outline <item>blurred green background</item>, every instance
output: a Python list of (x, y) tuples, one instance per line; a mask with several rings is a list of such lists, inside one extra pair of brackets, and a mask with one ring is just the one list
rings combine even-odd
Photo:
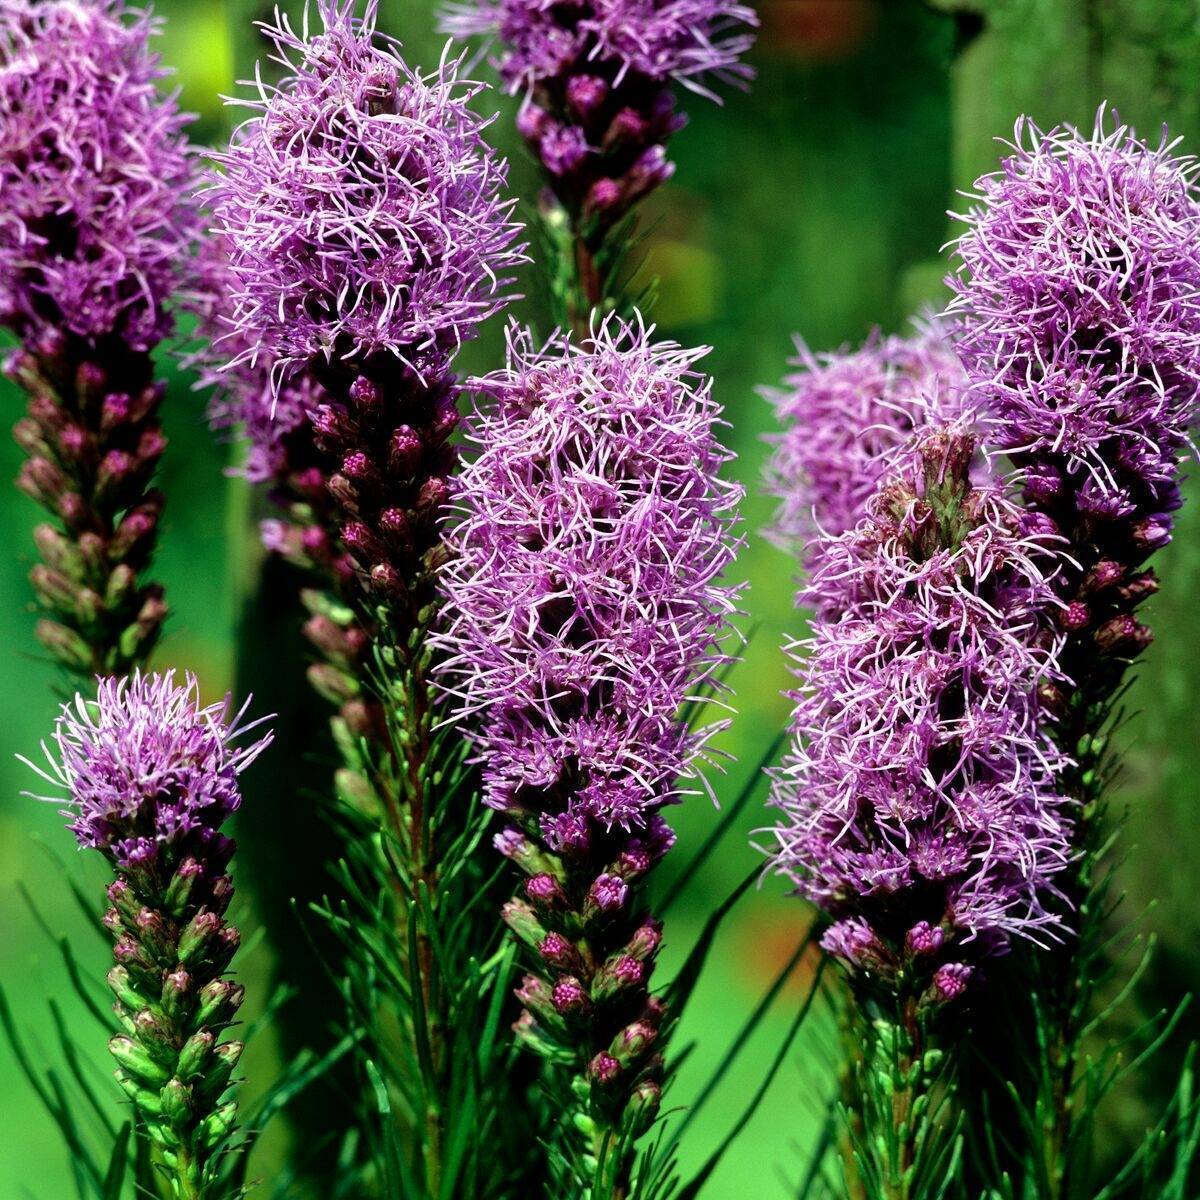
[[(691, 123), (672, 146), (678, 174), (647, 206), (646, 273), (659, 279), (656, 318), (664, 335), (707, 345), (747, 497), (747, 544), (740, 562), (754, 634), (736, 680), (738, 716), (722, 743), (735, 760), (717, 791), (732, 796), (787, 717), (781, 640), (802, 627), (792, 604), (792, 565), (757, 535), (772, 507), (756, 490), (771, 412), (755, 390), (783, 374), (793, 332), (819, 349), (861, 339), (873, 323), (892, 330), (922, 303), (939, 303), (955, 193), (992, 165), (1017, 113), (1087, 124), (1102, 98), (1151, 136), (1165, 120), (1187, 149), (1200, 149), (1200, 3), (1181, 0), (766, 0), (752, 92), (732, 95), (721, 108), (690, 98)], [(291, 954), (305, 952), (280, 890), (318, 888), (317, 866), (294, 853), (288, 839), (305, 826), (306, 798), (279, 788), (290, 764), (321, 754), (319, 722), (299, 719), (295, 622), (270, 577), (263, 588), (250, 518), (252, 500), (222, 472), (232, 451), (210, 439), (188, 377), (172, 374), (163, 483), (170, 502), (158, 566), (175, 614), (156, 662), (194, 668), (210, 696), (250, 681), (282, 712), (281, 742), (247, 779), (241, 879), (249, 926), (265, 918)], [(52, 934), (67, 933), (85, 961), (102, 968), (106, 948), (80, 914), (65, 884), (67, 873), (99, 897), (103, 871), (75, 851), (54, 810), (19, 795), (31, 778), (13, 755), (32, 752), (51, 725), (60, 679), (32, 647), (28, 584), (35, 507), (10, 489), (0, 507), (0, 973), (20, 1026), (46, 1062), (57, 1054), (47, 998), (55, 995), (84, 1044), (89, 1019), (71, 995), (57, 948), (20, 896), (28, 888)], [(1151, 615), (1160, 638), (1141, 668), (1120, 803), (1130, 812), (1129, 914), (1158, 899), (1147, 921), (1163, 945), (1141, 999), (1148, 1008), (1172, 1004), (1200, 981), (1195, 873), (1200, 841), (1193, 805), (1200, 754), (1200, 643), (1193, 601), (1200, 583), (1200, 511), (1189, 511), (1159, 565), (1165, 584)], [(672, 1099), (686, 1105), (792, 949), (806, 925), (804, 909), (768, 878), (728, 921), (681, 1036), (699, 1041)], [(704, 1193), (719, 1200), (790, 1195), (820, 1117), (832, 1053), (829, 1023), (810, 1021), (760, 1108)], [(162, 56), (177, 69), (184, 107), (198, 114), (196, 139), (214, 146), (229, 132), (230, 112), (221, 102), (261, 49), (246, 5), (210, 0), (160, 0)], [(0, 1199), (73, 1195), (58, 1134), (0, 1047)], [(683, 1148), (684, 1166), (696, 1166), (731, 1126), (767, 1067), (802, 992), (802, 978), (789, 987), (719, 1091), (696, 1119)], [(665, 978), (707, 915), (756, 861), (749, 836), (764, 814), (752, 803), (742, 824), (702, 872), (671, 918)], [(430, 0), (382, 0), (382, 24), (417, 62), (433, 62), (440, 50)], [(536, 179), (510, 128), (514, 102), (495, 96), (502, 113), (493, 133), (514, 161), (513, 186), (530, 199)], [(1113, 1147), (1140, 1124), (1158, 1083), (1152, 1070), (1114, 1112)], [(676, 814), (685, 859), (718, 818), (700, 800)], [(260, 1004), (273, 968), (266, 943), (244, 957), (241, 970)], [(266, 1036), (246, 1059), (252, 1088), (290, 1048)], [(272, 1179), (290, 1136), (282, 1126), (264, 1142), (252, 1174)], [(464, 370), (486, 369), (497, 361), (496, 322), (463, 356)], [(11, 425), (22, 403), (11, 387), (0, 383), (0, 402)], [(0, 449), (0, 475), (14, 476), (20, 457), (11, 441)], [(239, 630), (251, 650), (238, 669)], [(104, 1063), (98, 1028), (92, 1055)], [(517, 313), (537, 320), (535, 301)]]

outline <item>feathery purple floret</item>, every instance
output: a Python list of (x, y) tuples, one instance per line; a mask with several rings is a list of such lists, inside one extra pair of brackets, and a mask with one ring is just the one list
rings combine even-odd
[(948, 414), (963, 384), (963, 371), (943, 326), (932, 320), (917, 322), (911, 336), (883, 336), (876, 330), (859, 349), (815, 354), (799, 339), (793, 365), (800, 369), (784, 379), (782, 388), (763, 389), (785, 430), (767, 439), (776, 447), (766, 467), (765, 491), (781, 501), (768, 536), (783, 548), (796, 553), (820, 533), (838, 534), (857, 525), (893, 458), (908, 442), (916, 422), (926, 419), (932, 396)]
[(1043, 726), (1038, 687), (1058, 677), (1051, 582), (1058, 548), (1039, 526), (996, 489), (969, 482), (975, 442), (962, 423), (916, 433), (905, 463), (883, 483), (855, 529), (821, 539), (801, 602), (819, 612), (810, 637), (793, 648), (799, 686), (792, 723), (793, 745), (774, 781), (772, 803), (783, 811), (774, 863), (805, 895), (836, 918), (825, 946), (856, 966), (887, 972), (907, 958), (924, 958), (933, 971), (946, 957), (1001, 949), (1012, 935), (1041, 939), (1056, 936), (1061, 910), (1051, 902), (1055, 878), (1068, 861), (1069, 816), (1055, 784), (1063, 762)]
[(102, 850), (120, 869), (151, 866), (165, 850), (177, 862), (183, 847), (203, 863), (210, 853), (223, 867), (221, 826), (240, 804), (238, 776), (271, 741), (269, 734), (241, 741), (260, 721), (245, 723), (246, 706), (233, 713), (231, 698), (204, 707), (196, 678), (189, 673), (181, 683), (170, 670), (163, 675), (134, 673), (131, 677), (100, 679), (95, 701), (80, 696), (63, 707), (53, 736), (58, 755), (50, 758), (50, 781), (65, 787), (70, 797), (71, 828), (81, 846)]
[[(1200, 217), (1193, 159), (1176, 157), (1166, 136), (1153, 148), (1120, 123), (1107, 130), (1103, 108), (1090, 138), (1067, 126), (1044, 133), (1024, 118), (1017, 124), (1011, 153), (998, 172), (977, 182), (977, 205), (963, 219), (968, 227), (957, 243), (958, 273), (951, 279), (957, 343), (977, 401), (987, 414), (991, 439), (1021, 472), (1027, 505), (1046, 514), (1071, 545), (1062, 576), (1063, 626), (1070, 635), (1065, 671), (1091, 698), (1078, 698), (1071, 721), (1084, 720), (1094, 701), (1116, 689), (1127, 665), (1151, 641), (1151, 631), (1136, 619), (1137, 605), (1158, 587), (1152, 570), (1141, 569), (1151, 553), (1170, 540), (1189, 428), (1196, 421), (1200, 368)], [(1081, 732), (1062, 731), (1073, 746)]]
[[(274, 359), (265, 353), (256, 353), (254, 340), (232, 321), (233, 297), (237, 284), (228, 262), (223, 239), (214, 237), (205, 245), (202, 255), (206, 305), (200, 314), (201, 346), (188, 363), (197, 371), (197, 388), (211, 390), (207, 416), (212, 430), (222, 433), (238, 432), (246, 444), (246, 459), (236, 472), (252, 484), (284, 484), (294, 472), (312, 464), (311, 433), (308, 429), (308, 415), (325, 399), (321, 389), (307, 372), (295, 372), (282, 379), (274, 371)], [(296, 454), (298, 440), (302, 443), (300, 455)]]
[(702, 352), (651, 340), (647, 329), (612, 320), (581, 345), (560, 338), (538, 351), (526, 332), (511, 335), (507, 368), (473, 385), (491, 407), (477, 411), (470, 436), (480, 453), (454, 484), (453, 498), (462, 518), (450, 531), (451, 562), (441, 575), (451, 624), (439, 640), (449, 654), (444, 674), (462, 715), (474, 715), (489, 805), (511, 813), (540, 812), (547, 836), (558, 849), (577, 818), (590, 817), (604, 827), (638, 828), (655, 809), (670, 800), (705, 738), (678, 723), (679, 709), (723, 659), (718, 647), (735, 592), (718, 581), (737, 548), (730, 531), (741, 489), (716, 477), (728, 456), (714, 437), (719, 414), (707, 379), (693, 369)]
[(296, 468), (290, 444), (297, 435), (305, 436), (309, 414), (325, 399), (323, 391), (311, 376), (302, 373), (273, 382), (270, 365), (243, 360), (216, 373), (202, 372), (201, 385), (215, 387), (207, 415), (212, 428), (219, 431), (238, 430), (247, 444), (245, 461), (237, 470), (251, 484), (270, 484), (286, 478)]
[(93, 342), (112, 337), (136, 351), (147, 351), (171, 331), (170, 300), (186, 281), (191, 249), (201, 230), (194, 186), (194, 158), (182, 132), (189, 119), (156, 86), (168, 73), (147, 45), (160, 23), (117, 0), (52, 0), (46, 4), (10, 0), (0, 13), (0, 222), (0, 319), (28, 339), (48, 330)]
[(591, 0), (579, 4), (557, 0), (479, 0), (450, 6), (443, 21), (444, 30), (458, 37), (493, 34), (504, 44), (497, 64), (513, 91), (529, 89), (546, 79), (585, 66), (619, 86), (629, 74), (659, 83), (674, 81), (703, 92), (703, 80), (745, 81), (752, 70), (740, 60), (752, 43), (757, 17), (749, 6), (725, 0)]
[(521, 260), (511, 202), (501, 198), (507, 167), (482, 138), (487, 123), (468, 107), (481, 88), (458, 78), (458, 63), (444, 61), (429, 75), (418, 74), (399, 57), (396, 45), (376, 33), (374, 0), (355, 18), (353, 0), (322, 0), (318, 9), (323, 28), (317, 34), (295, 33), (285, 17), (263, 29), (290, 74), (276, 87), (261, 85), (254, 116), (236, 131), (211, 199), (228, 246), (235, 284), (232, 320), (252, 346), (242, 357), (264, 354), (281, 374), (293, 367), (390, 354), (416, 369), (440, 368), (445, 356), (474, 335), (479, 324), (506, 304), (512, 269)]
[(958, 348), (980, 403), (986, 406), (995, 445), (1039, 464), (1029, 483), (1039, 494), (1081, 488), (1080, 504), (1102, 522), (1140, 509), (1143, 514), (1168, 514), (1178, 506), (1178, 464), (1186, 449), (1186, 429), (1196, 419), (1200, 366), (1200, 213), (1194, 184), (1197, 167), (1192, 159), (1173, 156), (1173, 142), (1150, 147), (1121, 124), (1106, 133), (1103, 110), (1091, 139), (1066, 126), (1044, 133), (1024, 117), (1017, 123), (1012, 150), (1000, 171), (977, 182), (979, 204), (963, 218), (968, 227), (955, 246), (961, 266), (952, 280)]

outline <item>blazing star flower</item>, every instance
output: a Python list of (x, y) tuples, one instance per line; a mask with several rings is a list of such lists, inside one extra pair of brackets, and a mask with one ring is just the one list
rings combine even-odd
[[(1056, 936), (1062, 920), (1053, 881), (1068, 861), (1069, 817), (1055, 779), (1064, 762), (1044, 729), (1038, 688), (1059, 677), (1052, 621), (1056, 543), (998, 489), (969, 481), (975, 442), (964, 420), (954, 425), (926, 427), (914, 435), (906, 461), (880, 487), (856, 528), (821, 540), (812, 575), (798, 601), (821, 612), (808, 639), (793, 648), (798, 680), (792, 746), (773, 782), (771, 803), (782, 811), (773, 865), (835, 919), (823, 944), (853, 967), (887, 977), (905, 961), (926, 963), (925, 977), (946, 962), (1001, 949), (1013, 935), (1039, 940)], [(965, 984), (962, 970), (944, 976)]]
[(799, 339), (793, 365), (800, 369), (784, 379), (782, 388), (764, 390), (785, 430), (767, 439), (776, 447), (766, 467), (766, 491), (781, 501), (768, 536), (783, 548), (796, 553), (820, 533), (838, 534), (857, 525), (896, 453), (903, 451), (917, 423), (928, 419), (931, 396), (949, 416), (963, 385), (963, 371), (943, 326), (935, 320), (916, 322), (912, 336), (882, 336), (877, 330), (857, 349), (815, 354)]
[(589, 0), (580, 4), (547, 3), (542, 0), (476, 0), (449, 6), (441, 26), (454, 36), (492, 35), (502, 43), (497, 64), (510, 89), (526, 96), (517, 125), (545, 168), (551, 187), (587, 239), (593, 251), (605, 231), (674, 171), (664, 152), (667, 141), (686, 121), (675, 109), (672, 83), (716, 99), (707, 82), (745, 84), (753, 72), (740, 60), (752, 44), (757, 17), (750, 7), (727, 0)]
[(233, 367), (269, 368), (276, 394), (316, 381), (326, 394), (310, 413), (315, 466), (292, 479), (304, 498), (321, 491), (333, 501), (328, 515), (307, 532), (322, 543), (318, 558), (337, 562), (344, 553), (373, 597), (393, 604), (399, 620), (414, 624), (429, 600), (428, 556), (437, 546), (436, 522), (456, 455), (448, 440), (457, 423), (456, 390), (449, 355), (507, 300), (508, 273), (521, 257), (509, 201), (500, 198), (507, 168), (481, 138), (485, 123), (467, 106), (480, 88), (459, 81), (456, 64), (444, 62), (428, 77), (416, 74), (399, 58), (394, 45), (375, 36), (373, 1), (359, 20), (343, 0), (322, 0), (322, 33), (296, 35), (286, 21), (266, 32), (293, 73), (252, 105), (259, 113), (239, 129), (212, 195), (232, 279), (227, 322)]
[(179, 1195), (206, 1195), (217, 1176), (235, 1126), (236, 1104), (224, 1098), (243, 1043), (219, 1040), (236, 1016), (245, 990), (224, 976), (241, 938), (224, 917), (234, 891), (226, 869), (235, 846), (220, 830), (241, 801), (238, 777), (270, 742), (270, 734), (247, 737), (262, 721), (245, 721), (246, 706), (234, 713), (230, 699), (204, 707), (194, 676), (135, 674), (130, 677), (100, 679), (95, 701), (81, 696), (63, 706), (42, 777), (68, 794), (72, 830), (81, 846), (99, 850), (116, 870), (104, 923), (114, 938), (115, 964), (108, 977), (123, 1033), (109, 1040), (120, 1085), (136, 1106), (154, 1141), (173, 1151), (162, 1159)]
[(173, 328), (172, 306), (196, 300), (192, 252), (201, 230), (192, 152), (182, 133), (188, 118), (156, 86), (166, 74), (148, 47), (159, 23), (115, 0), (55, 0), (34, 4), (13, 0), (0, 7), (0, 320), (17, 334), (21, 344), (3, 368), (30, 396), (28, 414), (13, 431), (28, 457), (16, 482), (54, 518), (34, 532), (42, 560), (30, 574), (44, 616), (36, 635), (61, 663), (82, 676), (125, 671), (149, 655), (167, 613), (160, 588), (139, 578), (153, 551), (163, 498), (149, 484), (165, 445), (157, 413), (165, 388), (154, 380), (150, 352)]
[(1126, 662), (1149, 642), (1151, 634), (1132, 616), (1138, 602), (1158, 586), (1151, 573), (1136, 570), (1151, 552), (1169, 540), (1189, 426), (1196, 420), (1200, 367), (1200, 219), (1193, 159), (1177, 157), (1167, 137), (1153, 148), (1117, 122), (1110, 130), (1102, 108), (1090, 138), (1067, 126), (1044, 133), (1024, 117), (1017, 124), (1011, 153), (998, 173), (977, 181), (977, 205), (963, 218), (967, 228), (957, 244), (958, 272), (951, 278), (956, 341), (977, 399), (989, 416), (989, 437), (1023, 472), (1027, 502), (1048, 515), (1068, 539), (1075, 566), (1066, 571), (1065, 626), (1073, 636), (1069, 673), (1080, 682), (1099, 659), (1109, 663), (1114, 687)]
[(212, 203), (229, 250), (235, 284), (232, 319), (253, 347), (243, 357), (266, 354), (280, 374), (351, 360), (361, 365), (378, 356), (392, 357), (423, 371), (474, 335), (480, 323), (507, 303), (506, 290), (520, 256), (511, 200), (501, 198), (507, 167), (482, 138), (487, 123), (469, 107), (482, 88), (459, 79), (457, 62), (444, 61), (426, 77), (400, 59), (396, 44), (376, 34), (374, 0), (357, 19), (348, 0), (320, 0), (321, 32), (295, 34), (285, 17), (264, 31), (291, 73), (276, 87), (260, 86), (260, 97), (249, 105), (257, 114), (239, 128), (221, 162), (225, 172), (213, 187)]
[(651, 1054), (664, 1009), (647, 991), (660, 928), (641, 911), (639, 883), (674, 841), (660, 811), (680, 798), (680, 780), (691, 774), (707, 735), (688, 728), (680, 711), (710, 684), (736, 591), (718, 580), (738, 545), (731, 530), (741, 490), (716, 475), (729, 456), (715, 439), (720, 412), (695, 364), (703, 353), (652, 340), (652, 330), (610, 319), (580, 343), (559, 335), (540, 350), (526, 331), (510, 333), (507, 368), (471, 384), (479, 402), (469, 433), (477, 454), (454, 483), (448, 562), (441, 574), (448, 624), (437, 638), (443, 684), (476, 745), (487, 801), (511, 822), (496, 844), (527, 875), (524, 891), (505, 908), (504, 919), (535, 954), (536, 967), (517, 993), (526, 1010), (516, 1029), (523, 1043), (561, 1063), (576, 1063), (562, 1101), (573, 1112), (586, 1083), (592, 1118), (613, 1131), (632, 1113), (641, 1129), (656, 1109), (661, 1067)]
[(268, 735), (242, 746), (237, 743), (252, 726), (243, 725), (245, 707), (231, 715), (231, 700), (201, 707), (196, 677), (189, 675), (180, 684), (173, 673), (143, 675), (136, 671), (132, 677), (101, 679), (95, 701), (80, 696), (63, 708), (54, 734), (53, 780), (68, 790), (73, 818), (71, 827), (81, 846), (102, 850), (120, 869), (175, 863), (216, 843), (219, 829), (241, 803), (237, 777), (270, 742)]
[(44, 4), (10, 0), (0, 12), (0, 195), (0, 319), (26, 339), (67, 334), (90, 343), (112, 337), (133, 351), (150, 351), (171, 329), (170, 301), (186, 280), (191, 248), (200, 231), (192, 153), (182, 132), (189, 119), (156, 85), (169, 74), (149, 50), (149, 39), (159, 31), (159, 22), (117, 0), (53, 0)]
[(481, 452), (454, 484), (453, 500), (463, 519), (450, 529), (450, 562), (440, 578), (450, 602), (448, 632), (440, 639), (451, 655), (445, 667), (462, 712), (483, 714), (479, 744), (488, 804), (511, 813), (537, 812), (537, 798), (562, 800), (540, 812), (548, 837), (563, 814), (632, 829), (675, 794), (676, 783), (699, 748), (700, 736), (677, 723), (678, 709), (723, 658), (716, 649), (734, 594), (718, 580), (735, 551), (729, 528), (741, 491), (716, 477), (728, 456), (713, 437), (718, 414), (707, 379), (692, 369), (704, 352), (652, 341), (646, 329), (612, 320), (581, 345), (562, 338), (537, 351), (525, 332), (510, 333), (508, 367), (472, 385), (492, 407), (476, 412), (470, 436)]

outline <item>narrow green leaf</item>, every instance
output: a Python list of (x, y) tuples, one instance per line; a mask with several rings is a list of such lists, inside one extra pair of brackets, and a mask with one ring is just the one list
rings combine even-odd
[(756, 867), (742, 880), (710, 916), (678, 973), (666, 989), (666, 997), (669, 1005), (677, 1014), (682, 1011), (695, 987), (719, 929), (725, 918), (761, 874), (762, 867)]
[(784, 966), (772, 981), (763, 996), (730, 1045), (728, 1049), (690, 1106), (678, 1129), (678, 1137), (682, 1135), (711, 1096), (775, 1001), (780, 992), (811, 945), (815, 931), (815, 922), (809, 928)]
[(116, 1129), (86, 1076), (75, 1043), (69, 1034), (60, 1008), (56, 1001), (50, 1000), (49, 1006), (62, 1052), (75, 1082), (94, 1112), (102, 1126), (107, 1137), (111, 1139), (117, 1136)]
[(121, 1200), (127, 1171), (129, 1146), (132, 1133), (132, 1122), (126, 1122), (117, 1134), (113, 1150), (104, 1179), (102, 1192), (103, 1200)]

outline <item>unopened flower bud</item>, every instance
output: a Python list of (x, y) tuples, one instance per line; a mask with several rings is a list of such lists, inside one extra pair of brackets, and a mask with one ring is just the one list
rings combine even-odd
[(588, 894), (588, 904), (600, 912), (609, 913), (619, 910), (625, 903), (628, 893), (628, 884), (618, 876), (610, 874), (601, 874), (594, 882)]
[(610, 959), (601, 966), (594, 978), (591, 991), (593, 999), (599, 1003), (607, 1000), (617, 995), (631, 990), (643, 982), (645, 975), (645, 968), (640, 960), (630, 955), (620, 954)]
[(932, 999), (941, 1003), (947, 1003), (961, 996), (965, 991), (973, 973), (973, 967), (960, 963), (948, 963), (939, 967), (935, 973), (931, 987)]
[(1153, 632), (1130, 615), (1120, 615), (1110, 619), (1102, 624), (1093, 635), (1095, 643), (1102, 652), (1110, 655), (1122, 657), (1137, 657), (1153, 640)]
[(121, 1067), (137, 1080), (148, 1086), (160, 1086), (169, 1078), (170, 1072), (163, 1066), (154, 1060), (147, 1050), (132, 1039), (124, 1035), (117, 1035), (110, 1039), (109, 1044), (110, 1051)]
[(577, 970), (581, 963), (579, 952), (567, 939), (557, 932), (549, 932), (539, 945), (538, 950), (541, 959), (548, 965), (561, 970)]
[(519, 109), (516, 120), (516, 126), (520, 135), (528, 141), (535, 142), (541, 137), (547, 122), (547, 114), (544, 109), (532, 103), (527, 101)]
[(349, 390), (349, 396), (358, 411), (364, 414), (370, 415), (379, 411), (382, 405), (382, 395), (378, 386), (371, 380), (365, 376), (359, 375), (351, 384)]
[(221, 918), (215, 913), (205, 911), (196, 915), (183, 930), (180, 936), (178, 947), (178, 961), (185, 966), (201, 959), (210, 951), (213, 941), (221, 928)]
[(566, 899), (561, 886), (553, 876), (546, 874), (537, 874), (527, 879), (525, 885), (526, 896), (541, 908), (550, 909), (561, 906)]
[(419, 436), (409, 425), (402, 425), (395, 429), (389, 443), (389, 467), (392, 473), (402, 476), (407, 476), (413, 472), (420, 460), (422, 452), (422, 444)]
[(656, 953), (661, 943), (662, 937), (662, 923), (654, 919), (647, 919), (635, 932), (627, 947), (627, 952), (636, 958), (646, 960)]
[(1132, 534), (1135, 545), (1145, 553), (1150, 553), (1168, 544), (1171, 539), (1171, 521), (1167, 515), (1155, 514), (1140, 521), (1133, 527)]
[(1091, 618), (1091, 614), (1087, 604), (1077, 600), (1070, 603), (1061, 612), (1060, 620), (1063, 628), (1069, 632), (1079, 632), (1087, 627)]
[(581, 1015), (590, 1009), (590, 1001), (586, 991), (578, 979), (572, 976), (567, 976), (558, 980), (553, 986), (551, 994), (555, 1011), (564, 1016)]
[(910, 953), (916, 955), (926, 955), (934, 953), (941, 947), (944, 937), (942, 929), (925, 921), (920, 921), (909, 929), (905, 938), (905, 946)]
[(608, 82), (601, 77), (589, 75), (572, 75), (567, 82), (567, 101), (578, 116), (586, 121), (606, 102), (610, 88)]
[(532, 907), (524, 901), (514, 899), (505, 904), (501, 910), (502, 919), (522, 941), (536, 950), (545, 938), (546, 932)]
[(661, 1104), (662, 1089), (660, 1084), (654, 1080), (644, 1079), (639, 1082), (632, 1092), (626, 1107), (626, 1116), (636, 1137), (648, 1130), (655, 1120)]
[(602, 1051), (593, 1057), (588, 1066), (588, 1073), (590, 1078), (601, 1085), (608, 1085), (615, 1081), (621, 1073), (621, 1064), (614, 1056), (606, 1052)]

